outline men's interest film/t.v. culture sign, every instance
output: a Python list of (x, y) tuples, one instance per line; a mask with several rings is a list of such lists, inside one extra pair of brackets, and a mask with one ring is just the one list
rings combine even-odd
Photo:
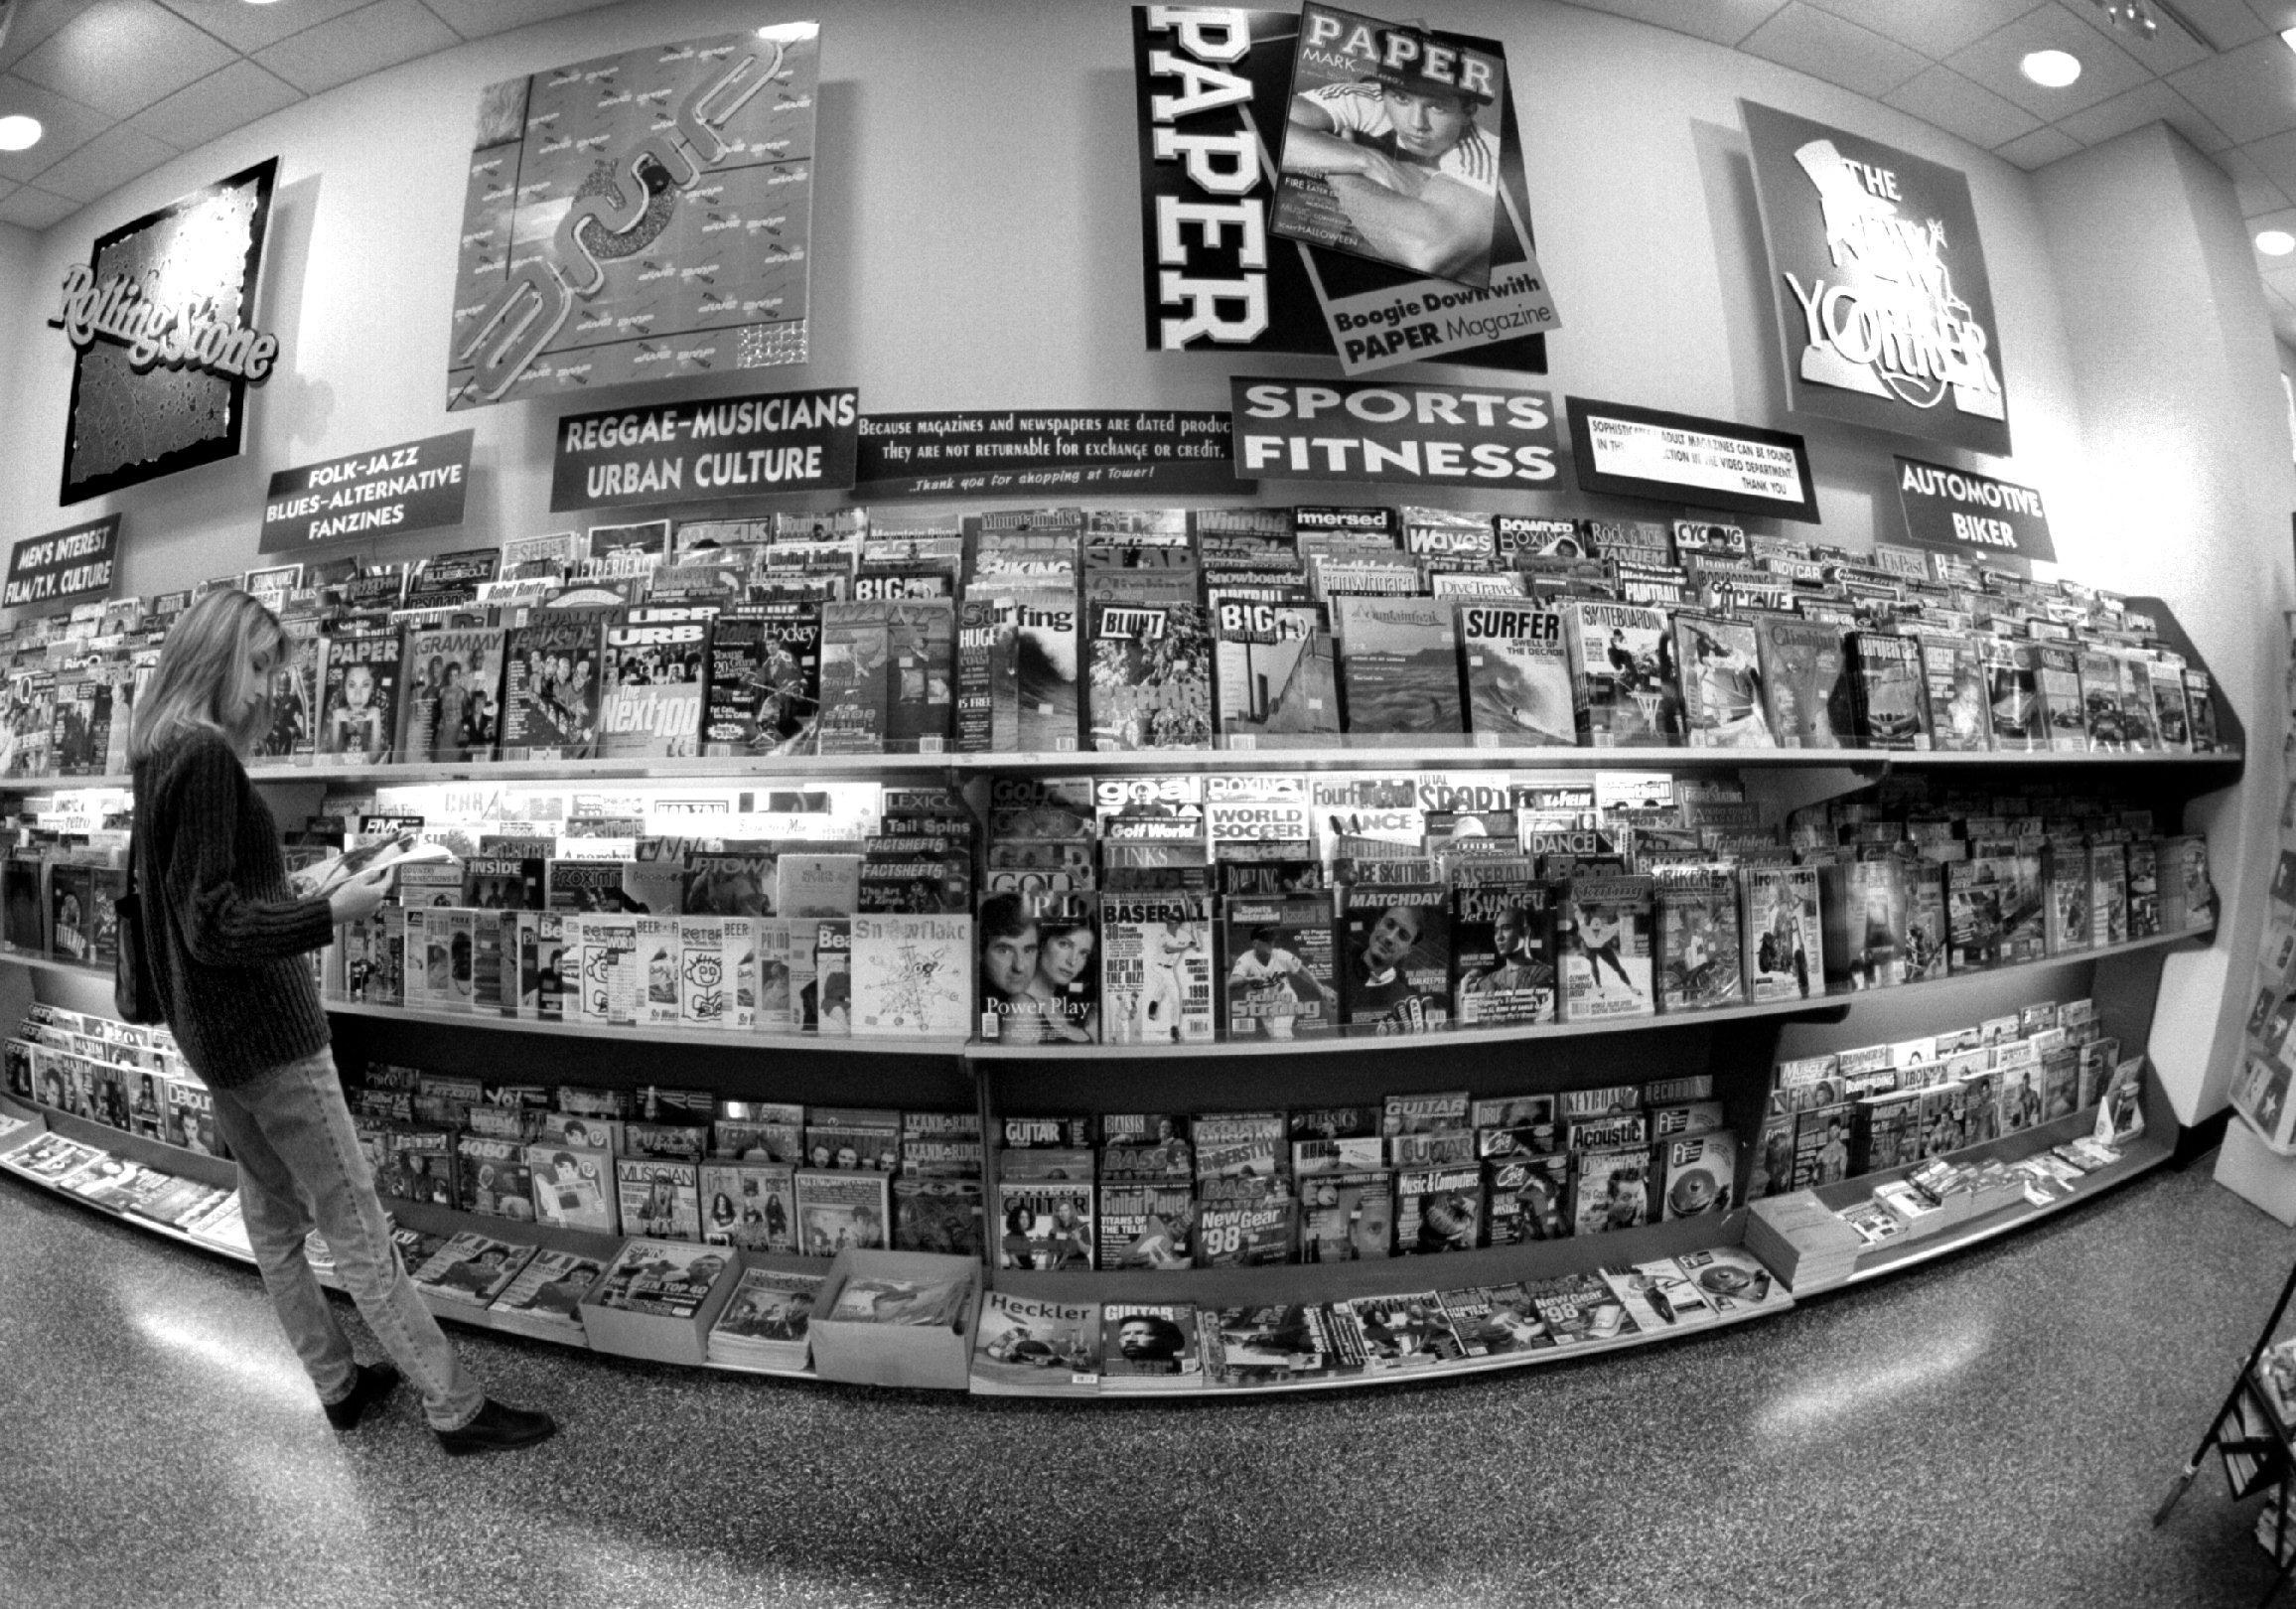
[(2001, 457), (2012, 452), (1993, 299), (1964, 175), (1885, 145), (1751, 101), (1742, 101), (1784, 344), (1790, 408)]
[(482, 99), (466, 201), (450, 350), (449, 408), (467, 408), (509, 398), (807, 361), (807, 306), (818, 25), (793, 23), (624, 53), (490, 85)]
[(47, 320), (77, 348), (59, 502), (66, 505), (238, 454), (243, 440), (246, 388), (269, 377), (278, 350), (277, 337), (254, 328), (253, 317), (277, 159), (273, 157), (105, 233), (95, 241), (88, 262), (72, 264), (65, 276), (59, 308)]

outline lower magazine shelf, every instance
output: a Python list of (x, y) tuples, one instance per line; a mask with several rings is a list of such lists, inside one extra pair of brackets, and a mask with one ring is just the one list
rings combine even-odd
[[(1058, 1302), (1191, 1302), (1213, 1307), (1331, 1301), (1555, 1277), (1742, 1244), (1747, 1214), (1744, 1210), (1615, 1233), (1440, 1255), (1339, 1263), (1128, 1273), (994, 1271), (989, 1282), (1002, 1294)], [(2019, 1203), (1933, 1233), (1872, 1247), (1851, 1273), (1789, 1292), (1782, 1280), (1773, 1299), (1680, 1328), (1624, 1333), (1538, 1349), (1324, 1377), (1234, 1386), (1105, 1390), (1081, 1393), (1082, 1399), (1144, 1400), (1325, 1390), (1493, 1373), (1643, 1347), (1736, 1325), (1790, 1309), (1796, 1300), (1897, 1272), (2020, 1230), (2077, 1205), (2083, 1205), (2171, 1160), (2172, 1139), (2150, 1132), (2127, 1143), (2121, 1161), (2085, 1177), (2071, 1195), (2044, 1206)], [(26, 1119), (29, 1125), (0, 1143), (3, 1158), (51, 1131), (151, 1168), (225, 1190), (236, 1183), (232, 1163), (2, 1097), (0, 1113)], [(563, 1231), (411, 1202), (388, 1203), (402, 1226), (434, 1235), (472, 1232), (612, 1260), (622, 1239)], [(613, 1355), (631, 1356), (574, 1334), (546, 1333), (480, 1308), (425, 1295), (441, 1320)], [(0, 1166), (11, 1177), (172, 1242), (251, 1264), (245, 1252), (98, 1203)], [(2082, 1114), (1959, 1153), (1970, 1160), (2027, 1156), (2086, 1126)], [(792, 1380), (819, 1380), (812, 1370), (708, 1361), (691, 1367)], [(743, 1253), (744, 1265), (818, 1273), (828, 1265), (817, 1259)], [(1830, 1207), (1847, 1205), (1889, 1174), (1827, 1186), (1817, 1194)], [(1079, 1397), (1074, 1390), (1037, 1392), (975, 1378), (970, 1389), (976, 1395)], [(320, 1271), (321, 1282), (342, 1288), (330, 1269)]]

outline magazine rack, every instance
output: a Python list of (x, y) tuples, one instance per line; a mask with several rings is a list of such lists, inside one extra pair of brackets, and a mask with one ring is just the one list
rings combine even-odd
[[(987, 1146), (986, 1201), (995, 1202), (1001, 1113), (1242, 1110), (1376, 1102), (1385, 1096), (1471, 1089), (1479, 1096), (1527, 1095), (1709, 1072), (1732, 1129), (1756, 1136), (1775, 1062), (1973, 1023), (2040, 998), (2093, 997), (2102, 1032), (2133, 1048), (2147, 1043), (2165, 954), (2212, 936), (2193, 932), (1892, 988), (1691, 1014), (1391, 1037), (1153, 1046), (1026, 1046), (614, 1028), (329, 1002), (339, 1059), (348, 1066), (371, 1060), (498, 1077), (510, 1064), (522, 1081), (634, 1088), (665, 1080), (741, 1098), (981, 1112)], [(2206, 755), (1923, 754), (1862, 751), (1504, 749), (1430, 744), (1421, 739), (1145, 754), (900, 755), (789, 760), (369, 768), (274, 767), (256, 774), (266, 788), (318, 790), (329, 783), (698, 776), (775, 776), (983, 784), (991, 774), (1439, 769), (1738, 771), (1765, 823), (1900, 772), (1937, 772), (1963, 785), (2096, 777), (2172, 829), (2189, 800), (2232, 786), (2242, 775), (2242, 726), (2219, 691), (2216, 718), (2228, 752)], [(1541, 1279), (1741, 1243), (1744, 1209), (1602, 1235), (1415, 1258), (1176, 1271), (1049, 1272), (986, 1268), (983, 1287), (1063, 1301), (1158, 1300), (1236, 1305)], [(2007, 1209), (1861, 1258), (1850, 1279), (1868, 1279), (2009, 1232), (2096, 1196), (2170, 1159), (2177, 1124), (2164, 1093), (2147, 1074), (2147, 1135), (2064, 1202)], [(35, 997), (82, 1010), (109, 1011), (108, 975), (36, 957), (0, 954), (0, 1012), (20, 1012)], [(427, 1206), (401, 1215), (418, 1228), (522, 1235), (518, 1227)], [(2071, 1118), (1969, 1152), (2013, 1160), (2063, 1137)], [(0, 791), (45, 792), (102, 785), (119, 779), (12, 779)], [(2132, 599), (2195, 663), (2201, 662), (2159, 600)], [(1479, 1361), (1477, 1368), (1575, 1356), (1568, 1350)], [(1849, 1200), (1873, 1185), (1867, 1178), (1820, 1192)], [(119, 1152), (126, 1137), (90, 1127), (90, 1137)], [(1742, 1142), (1740, 1197), (1755, 1146)], [(1366, 1384), (1413, 1376), (1370, 1375), (1333, 1384)]]

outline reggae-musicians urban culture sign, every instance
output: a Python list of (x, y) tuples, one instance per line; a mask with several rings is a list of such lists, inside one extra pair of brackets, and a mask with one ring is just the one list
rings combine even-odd
[(242, 448), (246, 388), (269, 377), (279, 349), (276, 337), (255, 328), (253, 317), (277, 159), (273, 157), (98, 237), (87, 263), (72, 265), (65, 277), (59, 309), (48, 319), (77, 348), (60, 500), (65, 505), (236, 455)]
[(1784, 343), (1790, 408), (2001, 457), (2012, 451), (1993, 304), (1967, 183), (1962, 174), (1890, 147), (1753, 102), (1741, 102), (1754, 160), (1756, 183)]

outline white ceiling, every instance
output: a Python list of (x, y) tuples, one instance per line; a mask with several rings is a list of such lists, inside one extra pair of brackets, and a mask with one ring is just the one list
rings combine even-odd
[(178, 154), (327, 88), (472, 40), (606, 4), (614, 0), (282, 0), (257, 6), (242, 0), (18, 0), (0, 48), (0, 114), (27, 112), (45, 124), (45, 137), (27, 152), (0, 153), (0, 219), (41, 231)]
[[(1568, 0), (1735, 48), (1857, 91), (1958, 135), (2029, 171), (2156, 120), (2169, 122), (2232, 177), (2251, 234), (2267, 226), (2296, 231), (2296, 56), (2277, 34), (2296, 25), (2296, 0), (2171, 0), (2152, 6), (2160, 26), (2152, 40), (2114, 29), (2091, 0)], [(2296, 347), (2296, 256), (2274, 259), (2256, 256), (2280, 339)], [(2024, 79), (2017, 65), (2027, 53), (2048, 47), (2069, 51), (2084, 64), (2081, 78), (2064, 89), (2048, 89)], [(2173, 11), (2193, 26), (2190, 35), (2168, 14)]]

